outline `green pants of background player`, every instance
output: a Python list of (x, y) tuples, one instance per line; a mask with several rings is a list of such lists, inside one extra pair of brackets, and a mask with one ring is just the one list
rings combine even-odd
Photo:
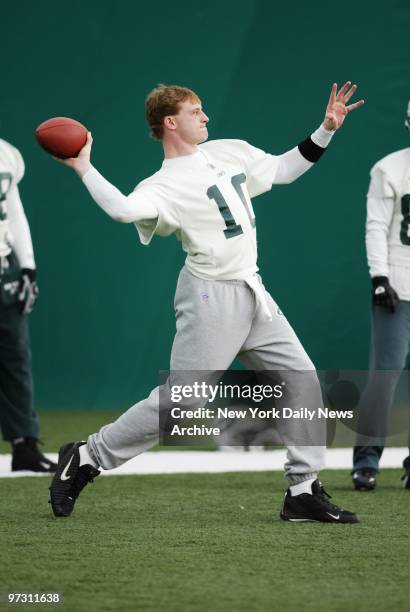
[[(292, 386), (292, 403), (300, 409), (309, 400), (311, 405), (317, 408), (322, 405), (321, 390), (314, 367), (293, 330), (268, 292), (264, 292), (272, 319), (268, 320), (261, 315), (253, 290), (243, 281), (214, 281), (197, 278), (184, 267), (180, 274), (175, 297), (176, 333), (171, 354), (171, 369), (173, 373), (192, 371), (225, 371), (237, 356), (246, 367), (253, 370), (281, 370), (280, 375), (287, 387)], [(88, 439), (88, 451), (98, 464), (105, 469), (112, 469), (153, 446), (158, 441), (160, 389), (156, 387), (148, 397), (133, 406), (113, 423), (105, 426)], [(286, 423), (281, 419), (280, 434), (288, 450), (285, 472), (291, 482), (299, 482), (315, 476), (324, 465), (326, 430), (325, 422), (289, 419)]]
[(1, 258), (0, 279), (0, 425), (4, 440), (9, 441), (19, 438), (30, 437), (38, 439), (38, 420), (32, 406), (32, 390), (31, 357), (27, 317), (21, 313), (21, 306), (18, 300), (18, 289), (21, 273), (15, 254), (11, 253), (7, 258)]

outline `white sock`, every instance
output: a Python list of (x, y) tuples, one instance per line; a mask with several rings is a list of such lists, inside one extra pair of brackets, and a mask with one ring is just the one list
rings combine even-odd
[(81, 466), (87, 464), (87, 465), (91, 465), (96, 468), (98, 468), (99, 467), (97, 463), (93, 460), (89, 453), (87, 448), (87, 444), (83, 444), (79, 447), (80, 461), (79, 465)]
[(317, 479), (315, 478), (311, 478), (294, 485), (290, 485), (289, 487), (291, 495), (292, 496), (296, 496), (305, 493), (312, 494), (312, 489), (311, 487), (312, 483)]

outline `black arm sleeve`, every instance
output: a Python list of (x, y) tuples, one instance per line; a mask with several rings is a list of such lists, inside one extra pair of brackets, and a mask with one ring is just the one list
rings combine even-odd
[(307, 138), (299, 144), (298, 143), (298, 148), (302, 156), (309, 161), (313, 163), (317, 162), (326, 150), (326, 148), (323, 148), (313, 142), (310, 136)]

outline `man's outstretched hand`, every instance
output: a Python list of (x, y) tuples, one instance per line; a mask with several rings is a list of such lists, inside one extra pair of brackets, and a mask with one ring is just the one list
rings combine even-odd
[(335, 131), (341, 127), (348, 113), (364, 104), (364, 100), (363, 99), (353, 104), (347, 105), (347, 103), (356, 91), (357, 85), (351, 85), (351, 81), (347, 81), (341, 88), (339, 92), (337, 92), (337, 85), (335, 82), (332, 87), (328, 104), (326, 109), (325, 118), (322, 125), (329, 131)]
[(79, 153), (77, 157), (73, 158), (62, 159), (54, 156), (53, 157), (55, 160), (75, 170), (76, 173), (82, 178), (87, 171), (91, 168), (91, 164), (90, 160), (91, 150), (93, 140), (92, 137), (91, 132), (88, 132), (87, 139), (86, 143)]

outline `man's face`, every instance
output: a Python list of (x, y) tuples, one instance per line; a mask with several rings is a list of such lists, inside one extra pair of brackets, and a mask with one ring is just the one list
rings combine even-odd
[(208, 136), (207, 124), (209, 119), (205, 113), (203, 112), (201, 104), (189, 101), (180, 103), (178, 114), (172, 116), (175, 131), (185, 143), (195, 145), (201, 143), (207, 140)]

